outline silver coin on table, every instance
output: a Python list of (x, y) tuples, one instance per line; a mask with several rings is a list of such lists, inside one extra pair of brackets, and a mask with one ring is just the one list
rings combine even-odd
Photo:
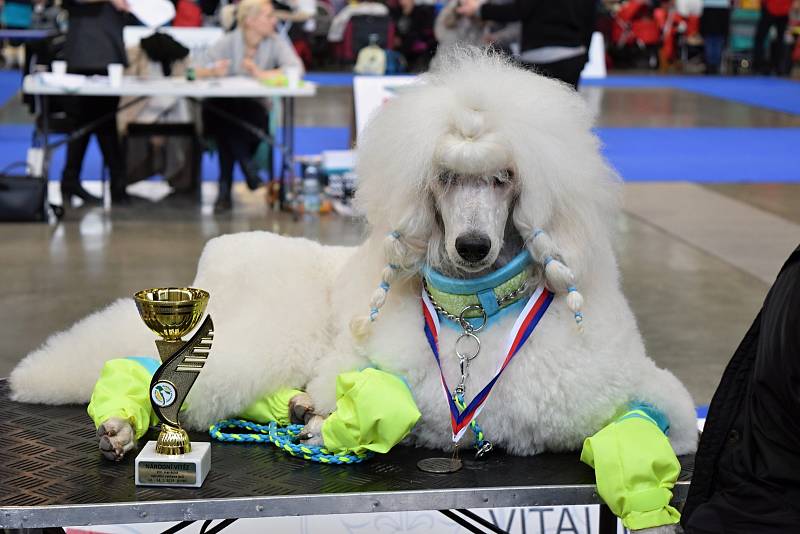
[(419, 461), (416, 466), (424, 472), (441, 474), (452, 473), (462, 469), (462, 463), (460, 459), (454, 458), (428, 458)]

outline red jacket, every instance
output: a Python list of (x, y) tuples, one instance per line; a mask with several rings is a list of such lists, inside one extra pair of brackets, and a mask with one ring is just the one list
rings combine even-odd
[(776, 16), (788, 16), (791, 8), (792, 0), (764, 0), (765, 5), (767, 10), (771, 15)]

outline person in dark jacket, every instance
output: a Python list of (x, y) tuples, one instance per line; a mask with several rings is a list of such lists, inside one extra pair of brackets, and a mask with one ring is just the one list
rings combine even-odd
[(502, 22), (522, 21), (521, 51), (520, 58), (523, 66), (549, 77), (564, 81), (577, 89), (581, 72), (587, 60), (591, 36), (594, 29), (597, 5), (596, 0), (515, 0), (508, 4), (484, 3), (479, 0), (461, 0), (461, 6), (456, 10), (460, 15), (477, 16), (481, 19)]
[[(127, 57), (123, 40), (123, 29), (128, 8), (127, 0), (112, 0), (86, 1), (68, 0), (65, 4), (69, 14), (69, 27), (66, 38), (64, 57), (71, 73), (89, 75), (106, 74), (108, 65), (114, 63), (127, 66)], [(104, 117), (108, 118), (94, 129), (105, 163), (109, 170), (112, 203), (126, 204), (131, 201), (125, 190), (126, 184), (125, 168), (117, 130), (116, 111), (119, 104), (119, 97), (73, 97), (64, 102), (67, 113), (78, 128)], [(61, 187), (64, 207), (70, 205), (71, 197), (77, 197), (89, 204), (100, 204), (100, 199), (87, 192), (80, 184), (81, 166), (91, 136), (85, 135), (68, 144), (66, 163), (62, 176)]]
[[(774, 72), (780, 75), (780, 62), (784, 54), (784, 36), (787, 27), (792, 4), (792, 0), (762, 0), (761, 5), (761, 12), (754, 39), (753, 52), (753, 66), (756, 73), (768, 75)], [(776, 37), (774, 43), (771, 47), (771, 56), (768, 64), (765, 60), (764, 47), (772, 26), (776, 31)]]
[(696, 457), (693, 478), (682, 516), (682, 523), (687, 534), (736, 533), (770, 534), (800, 532), (800, 246), (787, 261), (769, 292), (761, 310), (728, 365), (712, 401)]

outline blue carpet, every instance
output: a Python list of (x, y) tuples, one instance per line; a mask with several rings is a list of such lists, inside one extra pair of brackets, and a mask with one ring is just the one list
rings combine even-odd
[[(723, 76), (675, 76), (653, 75), (636, 76), (628, 75), (613, 75), (603, 79), (584, 79), (581, 83), (586, 86), (595, 86), (615, 88), (670, 88), (688, 91), (759, 107), (800, 115), (800, 82), (785, 79), (748, 76), (727, 77)], [(346, 86), (351, 87), (354, 75), (347, 72), (309, 72), (305, 78), (322, 86)]]
[(315, 83), (321, 86), (343, 86), (352, 87), (352, 85), (354, 74), (350, 72), (309, 72), (304, 77), (304, 79)]
[[(325, 150), (338, 150), (350, 148), (349, 129), (344, 127), (297, 127), (296, 150), (297, 155), (318, 154)], [(25, 161), (27, 149), (31, 146), (31, 142), (33, 129), (32, 125), (21, 125), (1, 124), (0, 129), (0, 170), (16, 162)], [(84, 159), (82, 178), (86, 180), (99, 180), (102, 168), (102, 157), (96, 141), (93, 136)], [(218, 162), (216, 153), (212, 154), (206, 152), (203, 159), (202, 174), (203, 180), (216, 181), (218, 177)], [(62, 146), (53, 153), (50, 168), (50, 180), (59, 180), (65, 161), (66, 148)], [(241, 181), (243, 178), (237, 165), (234, 178)], [(276, 155), (275, 169), (279, 168), (280, 156)], [(50, 141), (57, 140), (54, 135)]]
[(21, 88), (22, 80), (20, 71), (16, 70), (0, 70), (0, 106), (5, 105)]
[(800, 114), (800, 82), (785, 79), (760, 77), (669, 76), (610, 76), (604, 79), (588, 79), (581, 82), (585, 86), (596, 86), (616, 88), (673, 88), (703, 94), (714, 97), (793, 114)]
[(599, 128), (597, 132), (604, 144), (604, 153), (626, 181), (688, 181), (706, 183), (741, 182), (800, 182), (800, 167), (797, 163), (795, 153), (800, 144), (800, 128)]
[[(27, 151), (31, 145), (33, 130), (33, 125), (1, 124), (0, 129), (0, 171), (12, 164), (25, 161)], [(102, 158), (96, 139), (92, 138), (85, 157), (82, 169), (82, 176), (84, 180), (100, 180), (102, 171)], [(51, 154), (52, 156), (50, 167), (50, 180), (59, 180), (65, 163), (66, 147), (61, 147)], [(60, 136), (51, 136), (50, 141), (54, 143)]]
[[(349, 128), (343, 127), (296, 127), (295, 151), (296, 155), (317, 155), (326, 150), (344, 150), (350, 148)], [(202, 181), (216, 181), (218, 177), (218, 163), (217, 154), (204, 153), (202, 169)], [(281, 155), (276, 151), (274, 169), (279, 171), (282, 160)], [(234, 172), (234, 181), (240, 181), (244, 179), (238, 166), (236, 166)], [(280, 142), (280, 134), (277, 138)]]
[[(800, 143), (800, 128), (599, 128), (597, 132), (604, 144), (604, 153), (626, 181), (690, 181), (702, 183), (745, 182), (776, 183), (800, 182), (800, 169), (795, 156)], [(349, 129), (344, 127), (298, 127), (297, 131), (296, 154), (317, 154), (326, 149), (345, 149), (349, 147)], [(26, 151), (30, 144), (32, 127), (28, 125), (0, 125), (0, 169), (11, 163), (24, 160)], [(99, 150), (93, 139), (84, 162), (83, 179), (98, 179), (101, 171), (101, 159)], [(214, 181), (218, 178), (216, 154), (206, 154), (203, 161), (203, 180)], [(54, 153), (51, 168), (50, 179), (58, 180), (63, 168), (65, 151), (63, 147)], [(237, 167), (237, 180), (241, 178)]]

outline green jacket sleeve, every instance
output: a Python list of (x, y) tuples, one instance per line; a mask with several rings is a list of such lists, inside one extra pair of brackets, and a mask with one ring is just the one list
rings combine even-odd
[[(134, 358), (111, 359), (105, 363), (100, 377), (95, 385), (87, 411), (97, 427), (111, 417), (116, 417), (128, 420), (133, 428), (137, 439), (143, 436), (149, 427), (159, 422), (152, 409), (149, 397), (149, 387), (153, 372), (146, 364)], [(158, 362), (151, 360), (157, 369)]]
[(616, 515), (622, 519), (625, 527), (635, 530), (678, 523), (681, 514), (669, 504), (672, 497), (672, 489), (682, 468), (665, 434), (663, 421), (657, 421), (658, 417), (654, 418), (652, 410), (638, 408), (630, 411), (585, 440), (580, 460), (595, 469), (597, 487), (599, 495)]
[(322, 428), (322, 434), (325, 447), (333, 453), (371, 451), (381, 453), (386, 453), (407, 435), (419, 419), (420, 415), (407, 385), (399, 378), (394, 375), (375, 369), (369, 368), (362, 371), (343, 373), (337, 377), (337, 408), (325, 421)]

